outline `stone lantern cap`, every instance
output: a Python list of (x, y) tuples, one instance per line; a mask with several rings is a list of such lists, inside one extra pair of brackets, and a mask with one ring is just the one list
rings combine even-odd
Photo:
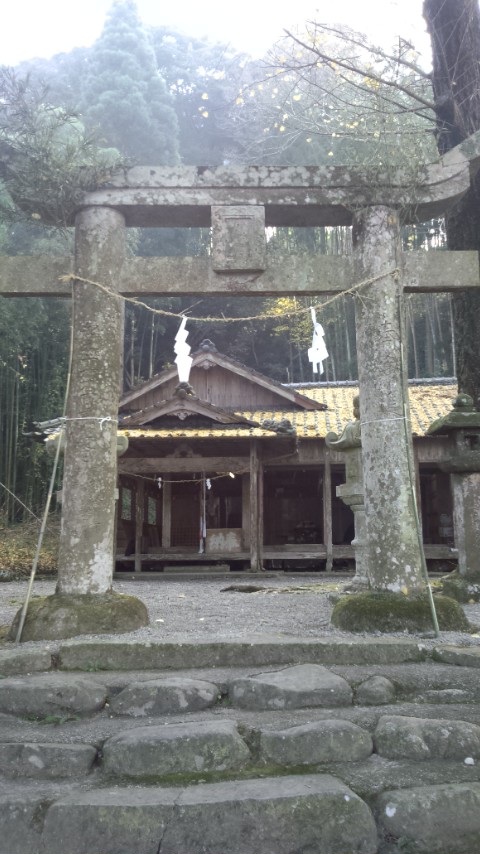
[(453, 403), (453, 410), (445, 416), (434, 421), (427, 430), (427, 434), (446, 434), (454, 439), (455, 447), (450, 456), (439, 465), (441, 469), (452, 474), (467, 475), (480, 472), (480, 412), (475, 410), (472, 397), (463, 393), (457, 396)]
[(478, 430), (480, 433), (480, 412), (475, 409), (472, 396), (461, 392), (453, 401), (453, 409), (446, 415), (433, 421), (427, 431), (427, 435), (440, 434), (450, 434), (457, 430)]

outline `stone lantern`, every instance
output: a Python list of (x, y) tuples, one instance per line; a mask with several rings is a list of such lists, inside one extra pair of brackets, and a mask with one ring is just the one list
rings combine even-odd
[(326, 445), (333, 450), (342, 452), (345, 456), (346, 482), (336, 487), (336, 495), (353, 510), (355, 536), (352, 542), (355, 558), (355, 575), (348, 589), (358, 591), (368, 588), (369, 584), (367, 565), (368, 561), (365, 514), (362, 460), (359, 395), (353, 398), (353, 410), (354, 420), (348, 422), (340, 436), (333, 432), (328, 433), (326, 437)]
[(475, 410), (472, 397), (466, 394), (460, 394), (454, 399), (452, 411), (432, 423), (427, 431), (429, 435), (447, 435), (450, 439), (450, 449), (448, 457), (440, 464), (443, 471), (450, 472), (453, 492), (455, 543), (458, 554), (458, 574), (444, 580), (444, 589), (446, 593), (464, 601), (471, 599), (480, 600), (480, 412)]

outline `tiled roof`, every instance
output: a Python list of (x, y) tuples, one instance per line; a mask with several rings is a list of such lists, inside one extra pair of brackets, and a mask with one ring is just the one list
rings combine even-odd
[[(285, 409), (273, 411), (242, 411), (241, 415), (260, 424), (266, 420), (272, 420), (278, 423), (284, 419), (289, 419), (299, 438), (324, 438), (329, 431), (340, 432), (348, 421), (352, 420), (353, 398), (358, 392), (358, 387), (347, 385), (313, 387), (296, 387), (299, 392), (315, 400), (326, 404), (327, 410), (302, 411)], [(433, 420), (446, 414), (452, 407), (453, 400), (457, 393), (456, 385), (435, 383), (413, 385), (409, 387), (410, 411), (413, 435), (423, 436)], [(140, 428), (119, 431), (133, 438), (147, 437), (154, 438), (196, 438), (271, 437), (277, 435), (271, 430), (243, 425), (225, 425), (214, 423), (208, 428), (188, 428), (188, 418), (179, 422), (178, 427), (166, 429), (151, 429)]]

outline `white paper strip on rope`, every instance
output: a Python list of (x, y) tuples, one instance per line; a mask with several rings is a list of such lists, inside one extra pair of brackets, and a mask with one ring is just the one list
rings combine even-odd
[(180, 382), (188, 383), (190, 371), (193, 359), (189, 355), (191, 348), (186, 342), (189, 333), (186, 329), (187, 318), (183, 317), (175, 338), (174, 352), (176, 353), (175, 363), (177, 364), (177, 369)]
[(310, 308), (314, 330), (313, 328), (313, 333), (312, 346), (308, 350), (308, 359), (312, 364), (313, 374), (317, 373), (321, 374), (324, 372), (323, 365), (323, 361), (329, 356), (324, 340), (324, 330), (321, 324), (317, 322), (315, 309), (312, 307)]

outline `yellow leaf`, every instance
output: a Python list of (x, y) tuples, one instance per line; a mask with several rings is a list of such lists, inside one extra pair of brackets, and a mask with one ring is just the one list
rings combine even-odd
[(202, 100), (208, 100), (209, 98), (208, 93), (203, 93), (201, 97)]
[(203, 117), (207, 118), (209, 115), (208, 110), (207, 112), (206, 110), (202, 112), (202, 117)]

